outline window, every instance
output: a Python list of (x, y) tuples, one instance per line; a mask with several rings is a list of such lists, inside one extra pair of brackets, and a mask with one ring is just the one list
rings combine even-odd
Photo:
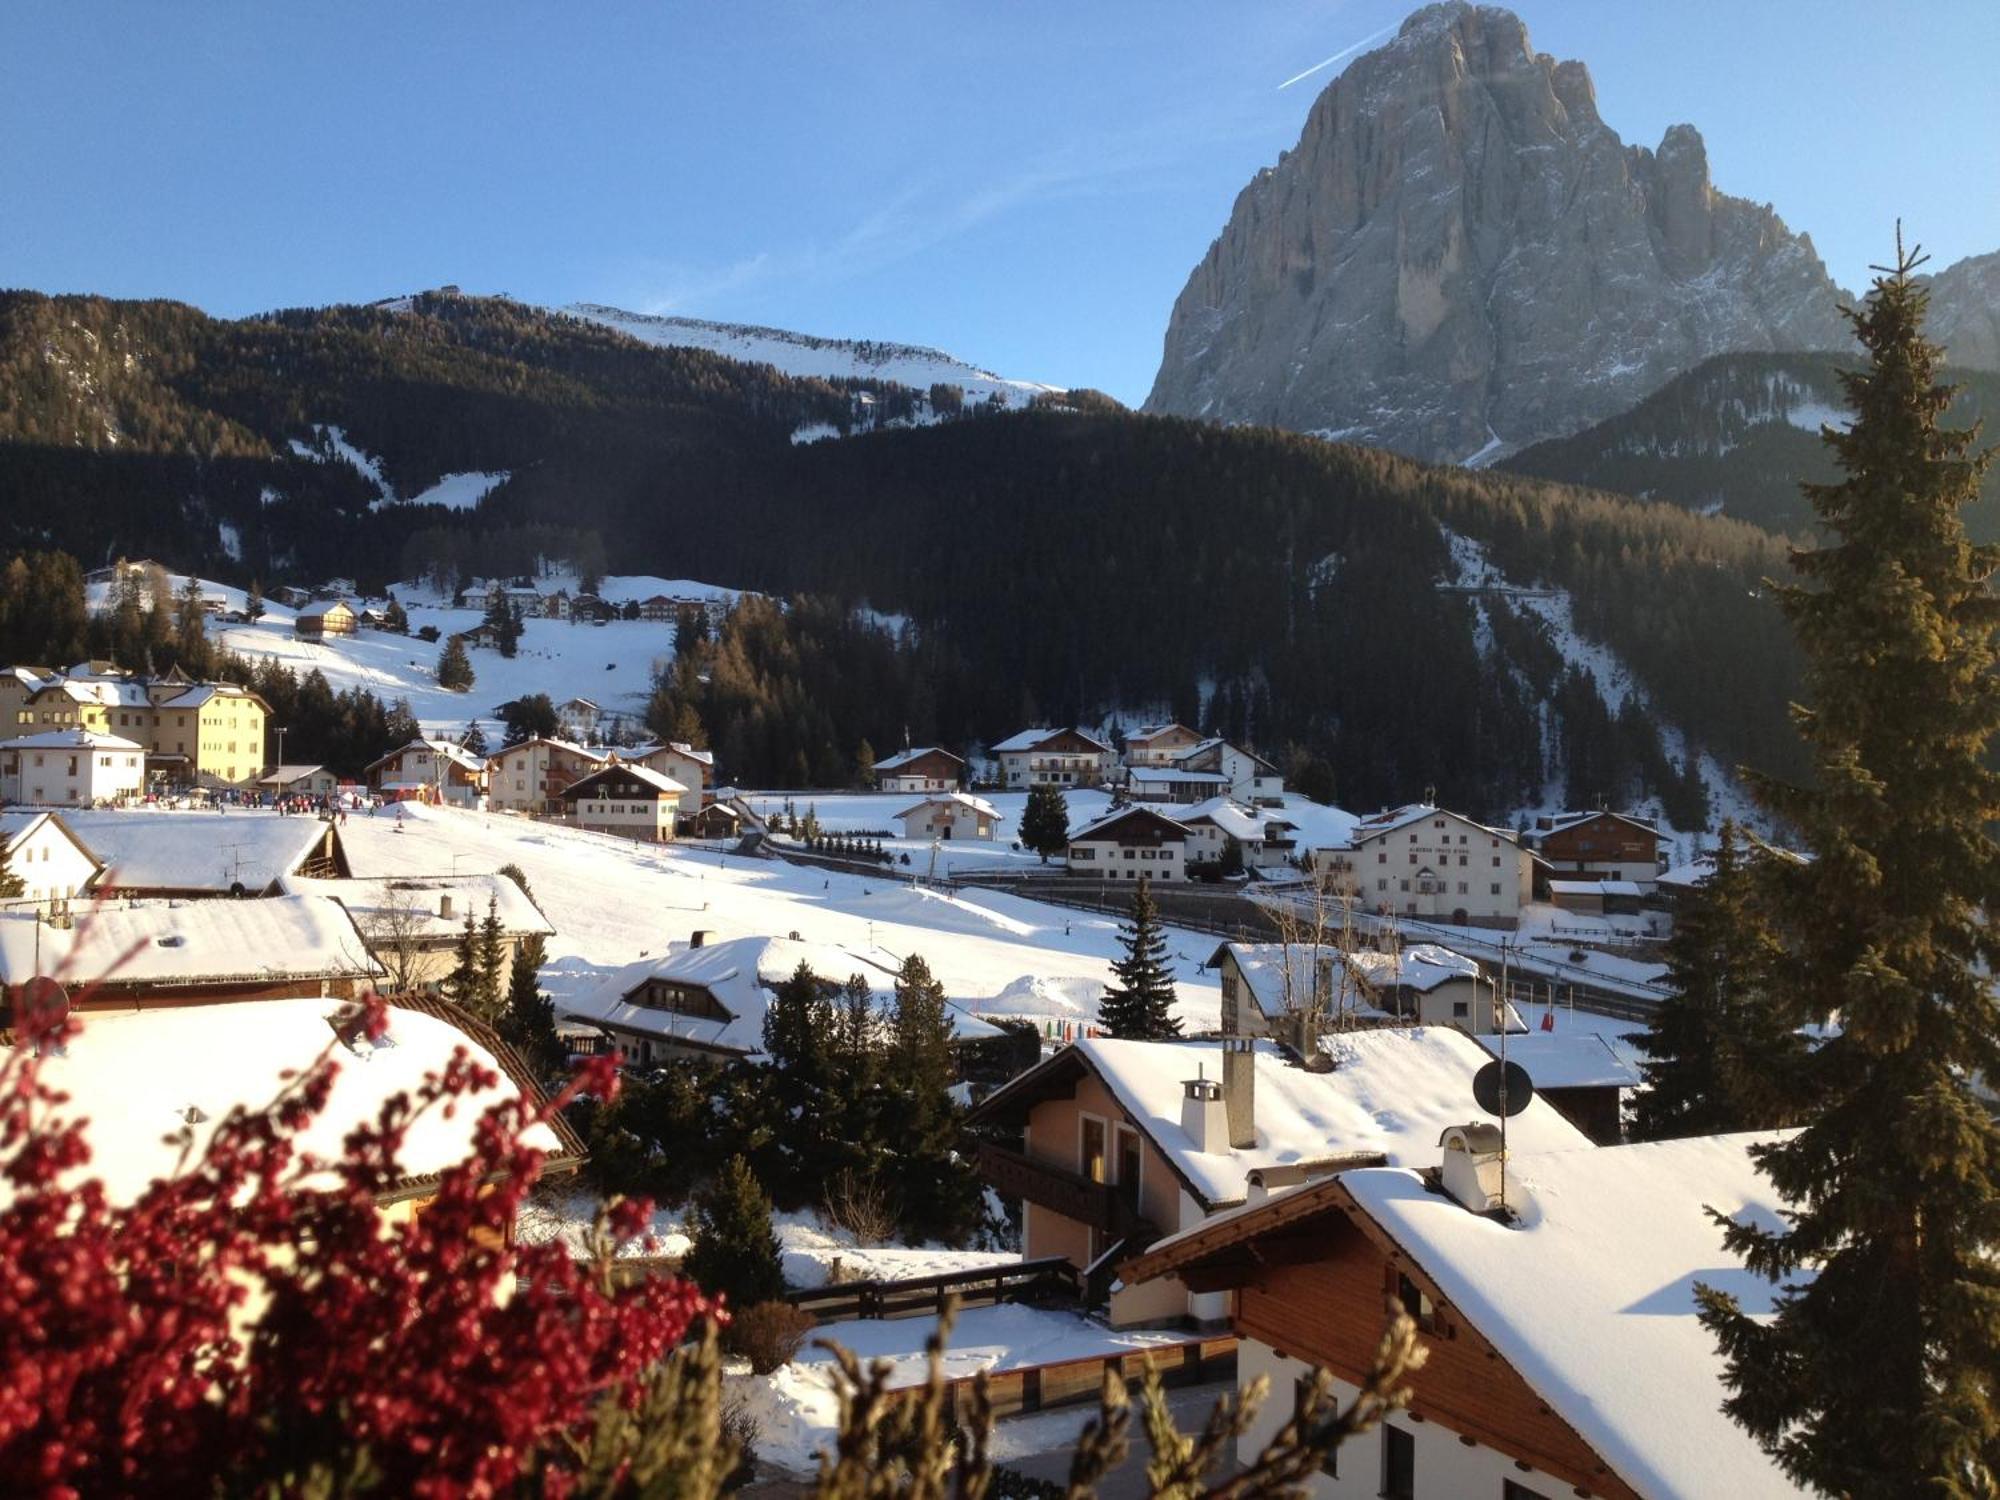
[(1468, 893), (1468, 882), (1463, 880), (1457, 881), (1457, 893), (1462, 895)]
[(1453, 1001), (1453, 1019), (1469, 1019), (1470, 1011), (1469, 1003), (1464, 1001)]
[[(1428, 1295), (1412, 1281), (1407, 1274), (1397, 1273), (1397, 1298), (1403, 1309), (1416, 1323), (1420, 1330), (1430, 1332), (1436, 1329), (1436, 1316), (1435, 1307)], [(1463, 1007), (1455, 1004), (1455, 1011)]]
[(1501, 893), (1501, 885), (1496, 882), (1491, 884), (1490, 891), (1492, 895), (1498, 897)]
[(1094, 1116), (1085, 1115), (1080, 1118), (1080, 1142), (1079, 1171), (1092, 1182), (1102, 1183), (1106, 1181), (1107, 1169), (1106, 1148), (1106, 1121)]
[(1382, 1429), (1383, 1437), (1382, 1467), (1383, 1471), (1381, 1494), (1384, 1500), (1415, 1500), (1415, 1456), (1413, 1435), (1399, 1428), (1385, 1424)]
[(1387, 854), (1386, 856), (1386, 851), (1378, 852), (1378, 863), (1386, 864)]
[(1410, 890), (1410, 883), (1407, 877), (1399, 880), (1400, 891), (1407, 892)]
[(1140, 1138), (1136, 1130), (1121, 1124), (1116, 1129), (1115, 1181), (1120, 1199), (1136, 1213), (1139, 1208), (1143, 1174), (1143, 1158)]
[(1532, 1490), (1510, 1479), (1503, 1479), (1502, 1500), (1547, 1500), (1541, 1492)]

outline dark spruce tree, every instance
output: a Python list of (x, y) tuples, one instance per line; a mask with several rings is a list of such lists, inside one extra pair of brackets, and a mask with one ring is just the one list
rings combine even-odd
[(1053, 855), (1064, 853), (1067, 846), (1069, 827), (1066, 798), (1061, 789), (1052, 785), (1035, 785), (1030, 788), (1022, 817), (1020, 835), (1023, 846), (1037, 853), (1044, 864)]
[(569, 1061), (568, 1051), (556, 1030), (553, 1000), (539, 989), (538, 974), (546, 956), (544, 939), (538, 933), (524, 938), (516, 949), (511, 965), (506, 1000), (495, 1026), (500, 1036), (515, 1049), (543, 1081), (552, 1081), (561, 1075)]
[(474, 684), (475, 674), (462, 638), (454, 634), (446, 642), (441, 652), (437, 672), (439, 686), (454, 692), (468, 691)]
[(1951, 392), (1937, 381), (1940, 352), (1921, 336), (1927, 297), (1898, 241), (1898, 257), (1852, 320), (1868, 360), (1843, 381), (1855, 419), (1848, 431), (1826, 431), (1843, 479), (1807, 489), (1826, 543), (1793, 556), (1803, 582), (1781, 594), (1806, 656), (1806, 706), (1794, 714), (1812, 760), (1810, 785), (1765, 784), (1767, 800), (1800, 831), (1815, 857), (1776, 872), (1776, 918), (1789, 954), (1772, 987), (1798, 1017), (1838, 1023), (1800, 1069), (1803, 1129), (1755, 1155), (1788, 1204), (1784, 1228), (1730, 1224), (1727, 1241), (1755, 1271), (1783, 1284), (1771, 1320), (1752, 1320), (1726, 1293), (1702, 1288), (1702, 1315), (1727, 1357), (1728, 1409), (1805, 1486), (1852, 1496), (1974, 1496), (2000, 1492), (2000, 1124), (1980, 1087), (2000, 1077), (2000, 1017), (1991, 976), (2000, 965), (2000, 864), (1991, 830), (2000, 814), (2000, 781), (1986, 761), (2000, 718), (1995, 672), (2000, 603), (1990, 586), (2000, 555), (1969, 543), (1961, 518), (1985, 467), (1969, 433), (1940, 425)]
[(1148, 879), (1141, 878), (1134, 896), (1130, 922), (1120, 933), (1126, 956), (1112, 965), (1118, 982), (1105, 991), (1099, 1006), (1099, 1023), (1110, 1037), (1135, 1040), (1164, 1040), (1180, 1036), (1181, 1023), (1171, 1015), (1176, 996), (1166, 961), (1166, 946)]
[(726, 1297), (729, 1307), (739, 1310), (781, 1297), (785, 1289), (778, 1244), (771, 1226), (772, 1205), (746, 1160), (739, 1154), (726, 1161), (714, 1180), (693, 1195), (689, 1227), (693, 1242), (679, 1269), (709, 1293)]
[(1784, 1081), (1795, 1075), (1803, 1045), (1787, 1014), (1775, 1004), (1769, 984), (1783, 957), (1759, 903), (1757, 868), (1733, 824), (1724, 822), (1710, 878), (1687, 892), (1676, 908), (1673, 932), (1665, 951), (1672, 996), (1657, 1007), (1648, 1030), (1638, 1038), (1646, 1086), (1636, 1097), (1633, 1126), (1636, 1139), (1653, 1140), (1772, 1127), (1784, 1124), (1792, 1107)]
[(971, 1153), (963, 1148), (963, 1114), (949, 1092), (957, 1077), (952, 1022), (942, 983), (936, 980), (922, 957), (913, 953), (905, 959), (895, 983), (895, 1009), (890, 1032), (888, 1080), (897, 1097), (894, 1106), (899, 1125), (894, 1142), (899, 1158), (895, 1165), (894, 1190), (899, 1229), (912, 1245), (937, 1240), (961, 1244), (979, 1222), (981, 1182), (971, 1167)]

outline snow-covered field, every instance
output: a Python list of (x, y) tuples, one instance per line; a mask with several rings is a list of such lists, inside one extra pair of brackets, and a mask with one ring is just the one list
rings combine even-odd
[[(525, 819), (446, 808), (406, 806), (401, 821), (387, 813), (352, 816), (342, 833), (354, 875), (424, 874), (521, 866), (555, 930), (545, 982), (558, 999), (619, 963), (666, 951), (668, 942), (705, 928), (718, 938), (797, 933), (805, 941), (843, 948), (870, 965), (896, 965), (911, 952), (921, 953), (955, 1000), (982, 1011), (1076, 1020), (1079, 1005), (1091, 1012), (1119, 954), (1118, 920), (987, 891), (948, 895), (907, 885), (682, 846), (652, 846)], [(1167, 928), (1183, 1022), (1191, 1029), (1213, 1028), (1220, 1021), (1217, 977), (1195, 972), (1214, 945), (1206, 935)]]

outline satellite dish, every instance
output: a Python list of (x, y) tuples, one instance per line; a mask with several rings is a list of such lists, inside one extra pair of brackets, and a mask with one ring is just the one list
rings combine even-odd
[(55, 978), (35, 975), (18, 987), (15, 998), (15, 1029), (36, 1032), (58, 1025), (70, 1015), (70, 999), (65, 988)]
[[(1534, 1097), (1534, 1085), (1526, 1070), (1517, 1064), (1495, 1060), (1486, 1064), (1475, 1074), (1472, 1085), (1475, 1101), (1489, 1114), (1509, 1117), (1522, 1113)], [(1503, 1069), (1505, 1080), (1505, 1107), (1503, 1111), (1501, 1100)]]

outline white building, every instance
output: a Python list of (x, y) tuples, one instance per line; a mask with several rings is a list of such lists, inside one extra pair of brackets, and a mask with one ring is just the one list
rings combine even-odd
[(1311, 1006), (1330, 1024), (1343, 1016), (1385, 1021), (1396, 1019), (1480, 1034), (1496, 1033), (1503, 1020), (1495, 985), (1484, 979), (1476, 962), (1435, 944), (1417, 944), (1392, 953), (1369, 950), (1343, 951), (1329, 943), (1229, 943), (1216, 947), (1207, 962), (1219, 974), (1222, 994), (1222, 1026), (1225, 1033), (1292, 1039), (1286, 1016)]
[(562, 739), (537, 737), (504, 747), (488, 757), (487, 795), (489, 809), (535, 815), (561, 813), (563, 790), (605, 764), (605, 754)]
[(1127, 735), (1124, 758), (1127, 767), (1171, 765), (1178, 756), (1202, 743), (1202, 736), (1194, 730), (1177, 723), (1144, 725)]
[(1215, 797), (1185, 808), (1176, 808), (1173, 817), (1188, 831), (1187, 860), (1192, 865), (1222, 863), (1231, 848), (1236, 850), (1246, 871), (1266, 864), (1283, 865), (1293, 851), (1296, 826), (1270, 812), (1254, 810), (1225, 796)]
[(958, 791), (929, 797), (893, 815), (903, 823), (905, 839), (994, 839), (1003, 816), (990, 802)]
[(1187, 830), (1175, 821), (1149, 808), (1131, 807), (1114, 812), (1070, 835), (1066, 854), (1069, 874), (1107, 880), (1136, 880), (1144, 877), (1161, 884), (1186, 881)]
[(1101, 785), (1117, 762), (1112, 747), (1082, 730), (1071, 728), (1037, 728), (1020, 732), (992, 746), (992, 752), (999, 765), (1001, 783), (1008, 788), (1048, 785), (1064, 787)]
[(464, 807), (479, 807), (486, 788), (486, 762), (452, 742), (425, 738), (412, 741), (372, 763), (365, 771), (371, 783), (387, 797), (436, 801)]
[(683, 742), (669, 742), (659, 745), (618, 752), (618, 758), (628, 763), (640, 765), (683, 786), (679, 807), (682, 816), (691, 817), (700, 811), (706, 789), (713, 786), (715, 779), (714, 756), (712, 751), (697, 749)]
[(41, 904), (72, 899), (85, 893), (104, 866), (96, 855), (57, 812), (17, 810), (0, 813), (0, 841), (6, 848), (10, 873), (23, 882), (23, 891), (7, 902)]
[(645, 766), (615, 761), (568, 787), (561, 794), (568, 818), (578, 827), (651, 842), (670, 841), (675, 837), (680, 806), (689, 789), (679, 782)]
[(1275, 806), (1281, 803), (1284, 790), (1283, 778), (1275, 765), (1257, 754), (1219, 738), (1206, 740), (1176, 756), (1173, 765), (1185, 772), (1207, 772), (1219, 775), (1225, 791), (1236, 800), (1258, 806)]
[(1516, 926), (1521, 907), (1532, 900), (1534, 859), (1510, 830), (1490, 827), (1430, 804), (1411, 804), (1360, 820), (1346, 845), (1312, 850), (1312, 867), (1329, 892), (1351, 894), (1365, 910), (1402, 915), (1441, 923)]
[(0, 801), (42, 806), (87, 807), (130, 800), (138, 795), (144, 783), (146, 751), (142, 745), (120, 736), (78, 728), (70, 728), (0, 742)]
[(884, 792), (917, 793), (954, 791), (962, 784), (965, 770), (964, 759), (938, 747), (923, 747), (904, 751), (877, 761), (874, 769), (878, 789)]

